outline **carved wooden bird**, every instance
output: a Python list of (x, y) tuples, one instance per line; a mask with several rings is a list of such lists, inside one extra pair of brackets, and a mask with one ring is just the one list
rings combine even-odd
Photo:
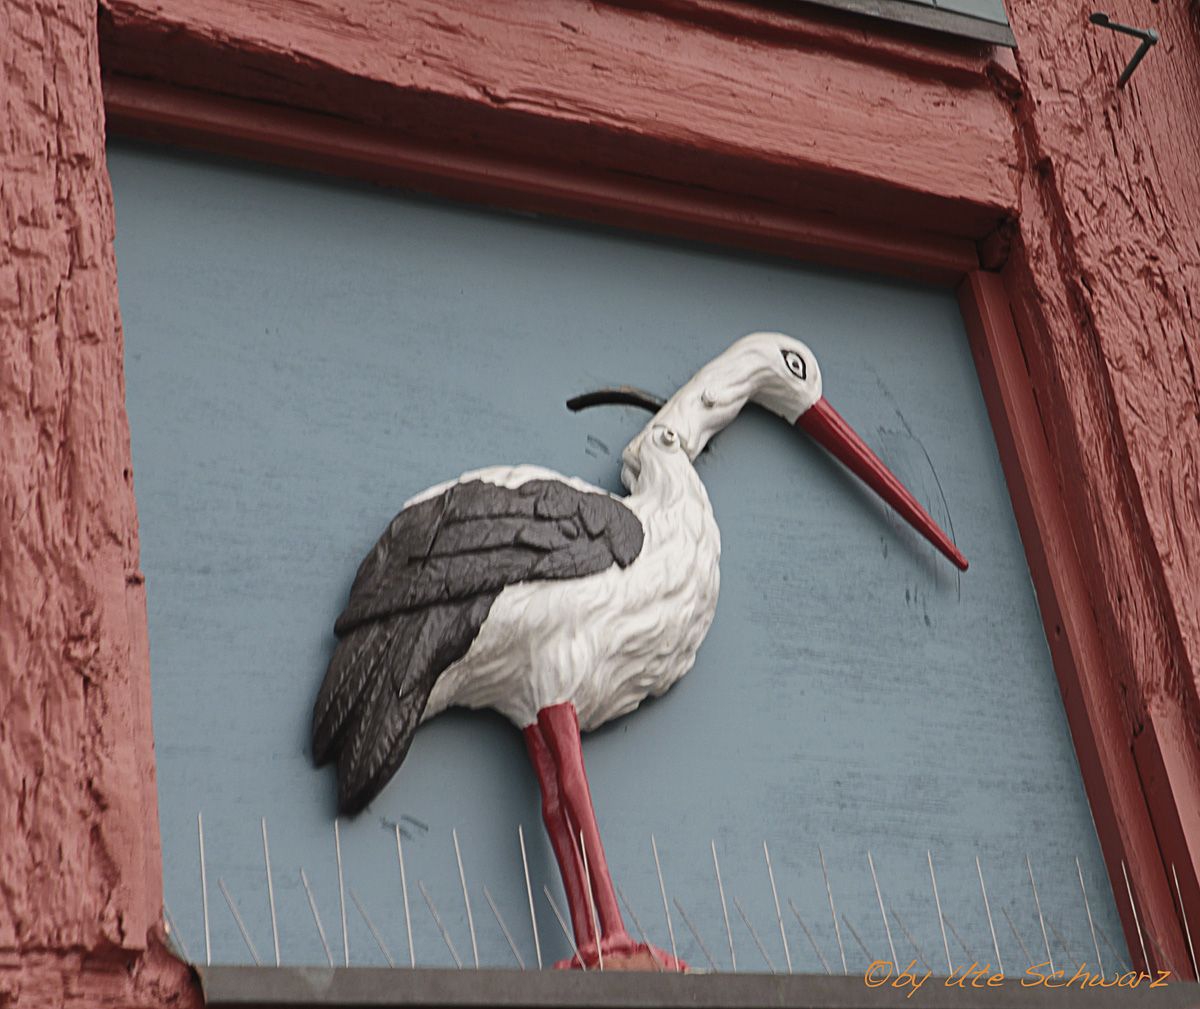
[(823, 397), (821, 372), (808, 346), (779, 333), (753, 333), (704, 366), (665, 403), (635, 390), (613, 390), (582, 397), (576, 406), (605, 402), (636, 403), (656, 412), (622, 453), (626, 498), (549, 470), (529, 465), (488, 467), (434, 487), (407, 501), (359, 567), (346, 607), (334, 626), (338, 642), (315, 705), (311, 731), (316, 764), (337, 760), (339, 809), (356, 814), (380, 792), (402, 763), (418, 725), (452, 705), (496, 709), (522, 730), (540, 784), (544, 822), (559, 864), (579, 954), (589, 968), (603, 955), (607, 967), (662, 964), (679, 968), (667, 953), (633, 942), (625, 928), (607, 865), (584, 769), (580, 733), (632, 711), (648, 696), (659, 696), (690, 669), (716, 611), (721, 540), (710, 502), (693, 462), (713, 436), (733, 421), (747, 403), (757, 403), (812, 435), (963, 571), (968, 563), (947, 535)]

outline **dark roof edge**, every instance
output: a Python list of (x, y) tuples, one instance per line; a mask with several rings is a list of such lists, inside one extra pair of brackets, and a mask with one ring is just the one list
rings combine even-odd
[(803, 0), (803, 2), (834, 8), (870, 17), (932, 30), (1015, 49), (1016, 41), (1009, 24), (907, 0)]

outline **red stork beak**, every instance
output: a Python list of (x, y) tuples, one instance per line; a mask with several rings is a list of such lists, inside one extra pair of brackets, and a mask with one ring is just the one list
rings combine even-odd
[(805, 431), (872, 489), (960, 570), (965, 571), (969, 563), (946, 534), (897, 478), (828, 402), (822, 398), (796, 419), (795, 426)]

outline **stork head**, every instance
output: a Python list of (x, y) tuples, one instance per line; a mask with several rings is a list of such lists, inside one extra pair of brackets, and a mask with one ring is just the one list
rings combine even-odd
[(666, 425), (678, 433), (683, 448), (694, 461), (713, 436), (732, 422), (748, 402), (755, 402), (792, 424), (822, 399), (822, 380), (819, 366), (811, 350), (799, 340), (779, 333), (759, 332), (742, 337), (723, 353), (706, 364), (661, 407), (652, 421), (631, 443), (624, 456), (625, 464), (636, 463), (638, 441), (655, 425)]
[(630, 387), (589, 394), (568, 402), (573, 410), (603, 402), (638, 405), (656, 412), (652, 419), (623, 451), (622, 481), (630, 490), (640, 471), (643, 444), (658, 429), (667, 428), (678, 437), (680, 447), (694, 461), (715, 434), (732, 422), (747, 403), (754, 402), (805, 432), (835, 456), (962, 571), (967, 569), (967, 560), (942, 529), (824, 397), (821, 371), (813, 353), (802, 341), (776, 332), (756, 332), (738, 339), (730, 348), (706, 364), (666, 402)]

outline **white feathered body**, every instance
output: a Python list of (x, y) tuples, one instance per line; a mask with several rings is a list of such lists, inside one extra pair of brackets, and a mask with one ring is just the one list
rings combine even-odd
[[(583, 731), (633, 711), (648, 696), (659, 696), (690, 669), (715, 614), (719, 587), (720, 538), (708, 496), (686, 453), (679, 447), (648, 438), (639, 446), (640, 470), (632, 478), (631, 495), (618, 499), (635, 513), (643, 525), (644, 541), (639, 555), (625, 568), (614, 565), (601, 573), (574, 579), (521, 583), (503, 588), (467, 654), (443, 672), (435, 684), (424, 713), (424, 720), (451, 706), (495, 709), (522, 729), (536, 721), (539, 709), (562, 702), (574, 703)], [(514, 488), (534, 479), (556, 479), (584, 491), (606, 494), (602, 489), (538, 466), (490, 467), (462, 475), (458, 481), (478, 480)], [(406, 506), (443, 492), (449, 484), (439, 485), (410, 500)]]

